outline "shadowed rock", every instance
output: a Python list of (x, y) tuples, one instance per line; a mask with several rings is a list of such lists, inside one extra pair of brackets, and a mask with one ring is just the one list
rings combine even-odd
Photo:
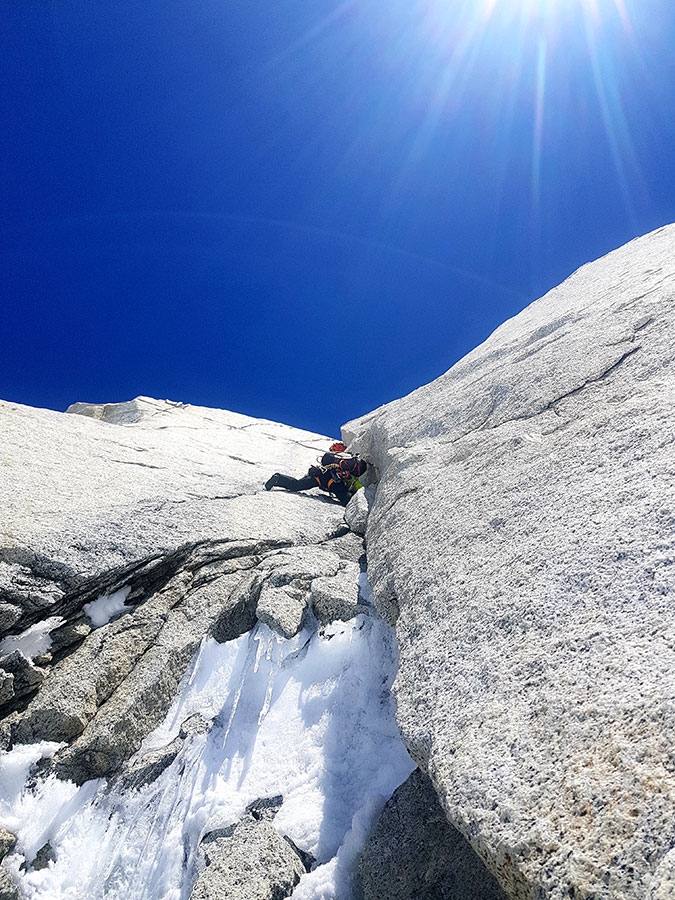
[(361, 568), (355, 563), (343, 563), (339, 572), (333, 576), (325, 576), (313, 580), (311, 584), (311, 598), (313, 610), (318, 620), (324, 625), (336, 620), (348, 621), (360, 613), (368, 613), (370, 608), (365, 604), (359, 602), (359, 593), (358, 580)]
[(448, 823), (429, 778), (417, 768), (403, 785), (399, 787), (386, 805), (364, 849), (359, 867), (364, 900), (507, 900), (495, 879), (459, 832)]
[(167, 746), (142, 754), (131, 760), (123, 769), (118, 781), (118, 787), (123, 790), (137, 789), (156, 780), (173, 762), (183, 746), (184, 741), (182, 737), (177, 737)]
[[(8, 698), (3, 703), (9, 703), (36, 692), (43, 683), (47, 675), (47, 671), (29, 659), (18, 649), (5, 656), (0, 658), (0, 675), (4, 674), (3, 682), (4, 692)], [(7, 675), (11, 676), (11, 682), (7, 679)]]

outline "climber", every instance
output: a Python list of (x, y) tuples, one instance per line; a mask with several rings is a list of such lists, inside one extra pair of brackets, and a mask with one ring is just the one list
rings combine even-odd
[(345, 507), (351, 498), (362, 485), (358, 478), (366, 472), (367, 464), (357, 456), (346, 452), (346, 446), (341, 442), (334, 442), (328, 452), (323, 454), (318, 465), (311, 466), (307, 474), (303, 478), (297, 479), (277, 472), (264, 484), (267, 492), (275, 486), (293, 492), (303, 491), (318, 487), (334, 496)]

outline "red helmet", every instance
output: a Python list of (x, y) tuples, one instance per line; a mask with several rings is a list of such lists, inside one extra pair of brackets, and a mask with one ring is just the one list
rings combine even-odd
[(342, 452), (346, 451), (347, 447), (343, 442), (337, 441), (331, 445), (329, 449), (333, 452)]

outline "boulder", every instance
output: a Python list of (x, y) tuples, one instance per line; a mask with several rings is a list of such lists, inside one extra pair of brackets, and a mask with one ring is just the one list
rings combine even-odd
[(347, 621), (360, 613), (368, 613), (370, 609), (367, 604), (360, 602), (358, 580), (360, 573), (360, 567), (355, 563), (343, 563), (340, 570), (335, 576), (324, 576), (313, 580), (311, 584), (311, 597), (312, 607), (317, 619), (323, 624), (328, 624), (336, 619)]
[(352, 532), (359, 535), (365, 535), (370, 508), (374, 500), (376, 488), (376, 484), (372, 484), (357, 491), (350, 501), (345, 510), (344, 517), (346, 523)]
[(342, 565), (339, 555), (331, 551), (315, 547), (292, 548), (268, 555), (260, 564), (264, 579), (257, 607), (257, 618), (287, 639), (300, 632), (309, 604), (309, 593), (310, 585), (317, 576), (335, 576)]
[(33, 871), (38, 871), (49, 867), (49, 864), (55, 861), (56, 857), (53, 849), (50, 843), (47, 842), (39, 849), (30, 866)]
[(259, 798), (249, 804), (246, 808), (246, 812), (251, 815), (254, 819), (259, 820), (264, 819), (268, 821), (272, 821), (283, 804), (283, 795), (275, 795), (270, 797)]
[(266, 624), (281, 636), (285, 638), (290, 638), (296, 635), (301, 629), (308, 606), (308, 591), (304, 588), (290, 585), (276, 586), (267, 581), (263, 586), (258, 603), (256, 616), (258, 620)]
[(377, 468), (381, 477), (367, 527), (369, 571), (378, 610), (396, 625), (401, 664), (394, 686), (402, 735), (414, 758), (431, 776), (449, 821), (464, 835), (513, 899), (585, 897), (602, 900), (669, 896), (675, 885), (670, 860), (675, 843), (675, 790), (672, 748), (675, 744), (675, 503), (675, 302), (675, 227), (669, 226), (635, 241), (581, 270), (512, 320), (435, 382), (344, 427), (344, 440)]
[[(163, 718), (173, 699), (179, 683), (202, 639), (226, 606), (239, 579), (238, 572), (212, 581), (192, 593), (188, 589), (189, 573), (182, 573), (155, 598), (157, 603), (139, 623), (137, 630), (126, 617), (104, 627), (115, 631), (122, 640), (124, 655), (112, 648), (108, 659), (104, 652), (90, 656), (90, 671), (97, 674), (93, 680), (82, 676), (94, 690), (91, 702), (105, 701), (104, 714), (92, 717), (84, 731), (70, 746), (55, 756), (56, 771), (62, 776), (78, 782), (114, 773), (129, 756), (139, 748), (143, 739)], [(39, 697), (24, 719), (22, 725), (35, 723), (37, 710), (44, 710), (43, 697)], [(146, 626), (154, 635), (146, 642), (141, 636)], [(95, 632), (85, 642), (83, 648), (99, 633)], [(80, 652), (79, 666), (85, 661)], [(130, 636), (131, 644), (127, 645), (126, 636)], [(14, 728), (19, 734), (20, 725)]]
[(340, 567), (340, 556), (331, 550), (320, 547), (303, 546), (284, 549), (268, 554), (260, 565), (261, 570), (269, 570), (268, 580), (271, 585), (276, 587), (292, 584), (298, 586), (303, 585), (308, 587), (311, 580), (317, 577), (335, 575)]
[(206, 835), (202, 843), (206, 863), (206, 867), (197, 879), (189, 900), (281, 900), (290, 896), (295, 886), (306, 871), (302, 861), (292, 848), (276, 831), (267, 818), (247, 815), (236, 826)]
[(183, 736), (179, 736), (166, 746), (153, 750), (135, 755), (124, 767), (118, 779), (118, 787), (123, 790), (137, 789), (156, 780), (173, 762), (184, 744)]
[(79, 643), (91, 633), (92, 629), (90, 625), (83, 620), (70, 623), (60, 627), (51, 632), (52, 646), (53, 653), (59, 653), (75, 644)]
[(495, 879), (462, 836), (447, 820), (429, 778), (417, 768), (396, 791), (386, 805), (364, 849), (359, 866), (359, 872), (364, 900), (460, 900), (506, 900), (505, 895)]

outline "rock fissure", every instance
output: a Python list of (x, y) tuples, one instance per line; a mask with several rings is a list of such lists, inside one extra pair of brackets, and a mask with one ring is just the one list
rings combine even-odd
[[(515, 416), (492, 425), (488, 426), (489, 430), (494, 430), (513, 423), (528, 420), (542, 415), (550, 411), (559, 416), (559, 412), (554, 408), (560, 403), (577, 395), (589, 386), (603, 381), (610, 375), (627, 359), (639, 350), (641, 346), (634, 346), (625, 352), (614, 362), (600, 373), (586, 378), (582, 384), (561, 394), (536, 410), (521, 416)], [(484, 430), (496, 407), (493, 407), (482, 426), (471, 431)], [(456, 440), (461, 440), (473, 432), (468, 432)]]
[(164, 467), (146, 463), (130, 460), (122, 460), (112, 458), (109, 462), (125, 465), (129, 465), (158, 470), (164, 469)]

